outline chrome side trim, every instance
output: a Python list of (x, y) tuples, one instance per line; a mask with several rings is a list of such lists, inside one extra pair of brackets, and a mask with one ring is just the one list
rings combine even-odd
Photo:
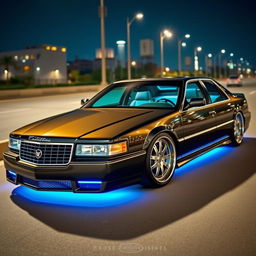
[(105, 161), (101, 162), (99, 161), (95, 162), (97, 161), (91, 162), (80, 162), (82, 163), (76, 162), (70, 162), (70, 165), (101, 165), (112, 164), (120, 162), (127, 160), (144, 155), (146, 154), (146, 151), (138, 151), (140, 152), (133, 153), (127, 156), (121, 158), (121, 159)]
[(20, 153), (21, 153), (19, 150), (19, 157), (21, 161), (23, 164), (28, 163), (30, 165), (32, 164), (34, 166), (67, 166), (71, 161), (73, 153), (74, 144), (72, 143), (53, 143), (41, 142), (37, 142), (26, 140), (22, 140), (21, 143), (23, 142), (35, 144), (46, 145), (67, 145), (71, 146), (71, 150), (69, 160), (67, 163), (63, 164), (37, 164), (33, 162), (22, 159)]
[(219, 128), (234, 122), (234, 120), (229, 120), (231, 121), (228, 121), (219, 125), (212, 127), (208, 129), (204, 130), (200, 132), (195, 133), (188, 136), (184, 137), (180, 139), (177, 140), (180, 142), (181, 142), (185, 140), (187, 140), (191, 138), (195, 137), (208, 132)]
[(219, 125), (216, 126), (216, 129), (226, 125), (234, 122), (234, 120), (229, 120), (231, 121), (228, 121)]

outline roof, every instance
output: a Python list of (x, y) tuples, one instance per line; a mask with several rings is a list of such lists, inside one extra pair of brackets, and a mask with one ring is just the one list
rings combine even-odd
[(183, 77), (172, 77), (156, 78), (144, 78), (138, 79), (124, 80), (113, 82), (116, 83), (120, 83), (135, 82), (156, 81), (169, 81), (176, 80), (176, 81), (178, 80), (186, 82), (187, 81), (193, 79), (212, 79), (208, 77), (195, 77), (189, 76), (185, 76)]

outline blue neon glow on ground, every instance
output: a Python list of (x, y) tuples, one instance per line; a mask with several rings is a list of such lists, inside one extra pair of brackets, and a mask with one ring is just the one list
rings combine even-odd
[(140, 185), (134, 185), (132, 186), (123, 188), (108, 192), (100, 193), (80, 193), (66, 192), (44, 191), (38, 191), (22, 186), (15, 189), (12, 194), (15, 196), (19, 196), (21, 197), (37, 203), (42, 203), (54, 205), (61, 205), (77, 207), (98, 207), (96, 208), (105, 207), (111, 207), (129, 203), (137, 200), (142, 196), (143, 192), (141, 189)]
[(102, 184), (102, 181), (78, 181), (79, 184)]
[(216, 148), (209, 151), (210, 152), (205, 153), (202, 155), (187, 163), (183, 166), (175, 170), (175, 176), (183, 175), (184, 174), (188, 172), (196, 171), (196, 169), (202, 166), (206, 166), (204, 167), (207, 168), (207, 164), (218, 160), (225, 157), (228, 154), (232, 151), (232, 147), (226, 146), (223, 146)]
[[(111, 207), (126, 204), (138, 200), (144, 196), (146, 192), (142, 190), (140, 185), (134, 185), (127, 187), (109, 192), (97, 193), (80, 193), (66, 192), (44, 191), (38, 191), (22, 186), (17, 188), (12, 191), (12, 195), (21, 197), (34, 202), (52, 205), (62, 205), (76, 207), (89, 207), (94, 208)], [(195, 171), (199, 168), (203, 166), (207, 169), (207, 164), (218, 160), (225, 157), (232, 151), (232, 148), (228, 146), (223, 146), (214, 149), (198, 157), (181, 167), (176, 169), (175, 176), (185, 175), (186, 173)]]

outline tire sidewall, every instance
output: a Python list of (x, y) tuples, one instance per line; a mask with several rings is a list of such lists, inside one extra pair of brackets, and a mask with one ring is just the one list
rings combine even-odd
[[(233, 145), (238, 146), (242, 144), (243, 140), (243, 138), (242, 138), (241, 142), (237, 142), (237, 141), (234, 134), (235, 123), (235, 119), (236, 120), (238, 115), (241, 115), (243, 124), (243, 129), (245, 126), (245, 122), (243, 114), (241, 112), (237, 112), (236, 114), (235, 112), (234, 121), (233, 127), (231, 133), (231, 137), (233, 144)], [(244, 130), (243, 132), (243, 136), (244, 138)]]
[[(174, 174), (176, 166), (177, 158), (175, 142), (174, 141), (170, 135), (162, 132), (154, 137), (149, 146), (147, 150), (146, 160), (145, 167), (145, 173), (150, 182), (152, 182), (152, 185), (159, 186), (163, 186), (170, 182)], [(165, 137), (169, 139), (171, 141), (174, 153), (175, 159), (174, 168), (173, 166), (172, 172), (168, 178), (168, 179), (163, 182), (161, 182), (155, 179), (152, 173), (150, 165), (150, 157), (152, 149), (156, 141), (161, 137)]]

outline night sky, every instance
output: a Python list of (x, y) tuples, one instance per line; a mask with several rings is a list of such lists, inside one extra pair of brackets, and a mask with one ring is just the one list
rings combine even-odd
[[(205, 54), (210, 52), (214, 54), (223, 48), (235, 54), (236, 59), (242, 57), (256, 68), (256, 35), (255, 31), (256, 25), (254, 1), (239, 0), (233, 1), (227, 0), (181, 1), (160, 0), (156, 1), (146, 0), (105, 0), (105, 4), (108, 9), (108, 14), (106, 20), (106, 46), (110, 48), (116, 48), (115, 42), (122, 39), (126, 41), (126, 16), (132, 17), (138, 10), (144, 13), (143, 21), (134, 22), (131, 28), (132, 58), (139, 59), (139, 39), (149, 38), (154, 40), (155, 60), (159, 64), (159, 34), (162, 29), (169, 28), (180, 37), (189, 32), (192, 36), (187, 42), (187, 48), (182, 50), (183, 56), (192, 56), (194, 47), (198, 45), (202, 46), (204, 50), (201, 55), (201, 62)], [(52, 44), (66, 46), (68, 51), (68, 60), (73, 60), (77, 55), (81, 58), (93, 59), (95, 55), (95, 49), (100, 47), (100, 22), (98, 15), (99, 0), (15, 0), (1, 1), (1, 32), (0, 51), (21, 49), (28, 45), (41, 44)], [(165, 41), (165, 64), (171, 68), (177, 68), (177, 44), (176, 37)]]

